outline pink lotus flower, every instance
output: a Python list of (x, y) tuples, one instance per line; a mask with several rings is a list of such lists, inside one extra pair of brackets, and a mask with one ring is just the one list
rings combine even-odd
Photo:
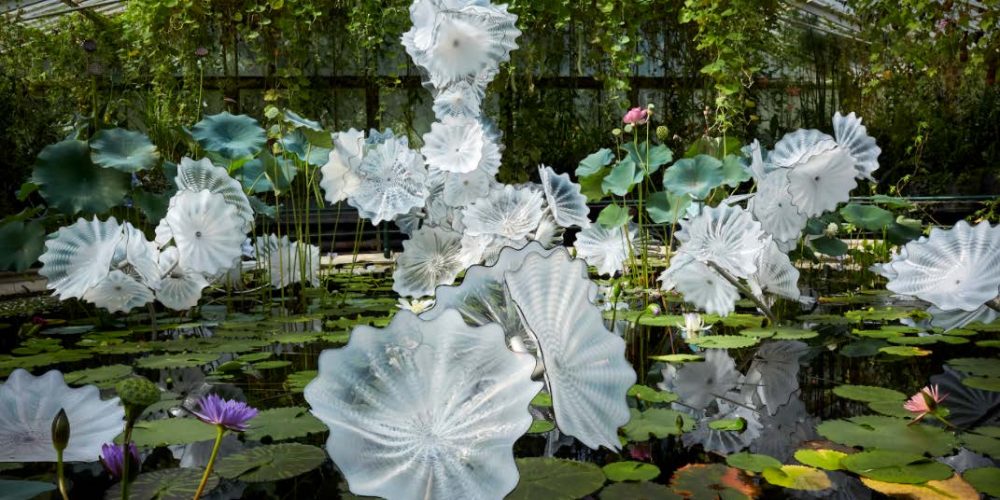
[(645, 124), (648, 120), (648, 112), (645, 108), (636, 107), (629, 110), (623, 117), (623, 123), (627, 124), (638, 125)]
[(919, 421), (928, 415), (936, 415), (938, 411), (938, 406), (943, 400), (947, 398), (947, 394), (940, 394), (937, 384), (930, 386), (926, 386), (913, 396), (903, 405), (906, 410), (914, 414), (917, 417), (910, 423), (914, 423)]

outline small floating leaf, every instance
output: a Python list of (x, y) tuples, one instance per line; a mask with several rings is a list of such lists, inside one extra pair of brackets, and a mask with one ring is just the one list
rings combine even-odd
[(797, 465), (784, 465), (779, 468), (768, 468), (763, 471), (763, 476), (768, 483), (794, 490), (815, 491), (823, 490), (831, 487), (832, 483), (827, 475), (824, 471), (810, 467)]
[(951, 498), (960, 499), (977, 498), (978, 494), (974, 488), (960, 476), (956, 474), (949, 479), (941, 481), (935, 480), (929, 481), (923, 484), (903, 484), (880, 481), (864, 477), (861, 478), (862, 483), (869, 488), (883, 494), (895, 497), (899, 497), (919, 499), (929, 499)]
[(320, 420), (310, 414), (308, 409), (303, 407), (283, 407), (260, 411), (258, 415), (248, 422), (249, 428), (244, 434), (248, 440), (261, 440), (268, 437), (274, 441), (279, 441), (307, 436), (309, 434), (325, 432), (327, 428)]
[(264, 482), (277, 481), (294, 477), (310, 471), (322, 465), (327, 459), (326, 454), (322, 449), (314, 446), (297, 443), (283, 443), (252, 448), (242, 452), (221, 458), (216, 465), (216, 473), (226, 479), (237, 479), (247, 482)]
[(605, 475), (596, 464), (553, 458), (530, 457), (516, 459), (517, 467), (520, 472), (520, 480), (516, 488), (507, 496), (507, 500), (536, 500), (540, 499), (569, 500), (584, 497), (598, 490), (605, 483)]
[(645, 481), (654, 479), (660, 475), (660, 469), (652, 464), (634, 461), (622, 461), (605, 465), (602, 469), (606, 477), (610, 480), (615, 482), (630, 481)]
[(678, 397), (677, 395), (667, 391), (662, 391), (646, 386), (637, 384), (632, 386), (627, 393), (628, 396), (632, 396), (639, 400), (655, 403), (668, 403), (677, 401)]
[(962, 379), (962, 384), (971, 388), (994, 392), (1000, 392), (1000, 378), (992, 377), (969, 377)]
[(932, 353), (930, 351), (911, 346), (890, 346), (880, 348), (879, 351), (886, 354), (903, 357), (911, 357), (926, 356)]
[(795, 459), (803, 464), (817, 468), (828, 470), (842, 470), (841, 461), (847, 454), (839, 451), (826, 449), (813, 450), (812, 449), (798, 449), (794, 455)]
[(696, 354), (671, 354), (667, 355), (648, 356), (649, 358), (655, 361), (659, 361), (671, 363), (699, 362), (704, 361), (704, 357)]
[(966, 470), (963, 474), (964, 479), (980, 492), (992, 497), (1000, 497), (1000, 468), (994, 467), (983, 467)]
[(780, 468), (782, 465), (780, 461), (768, 455), (758, 454), (754, 454), (745, 452), (730, 455), (726, 458), (726, 462), (729, 466), (758, 473), (763, 472), (767, 467)]
[(949, 478), (954, 472), (950, 467), (942, 463), (926, 459), (923, 455), (903, 452), (883, 450), (871, 450), (853, 454), (843, 458), (840, 463), (844, 468), (864, 477), (886, 482), (899, 483), (921, 483), (932, 480), (941, 480)]
[(840, 385), (833, 389), (834, 394), (840, 397), (856, 401), (868, 402), (883, 401), (899, 401), (900, 405), (908, 397), (904, 394), (894, 390), (880, 387), (861, 385)]
[(721, 349), (727, 349), (744, 348), (752, 346), (758, 343), (760, 339), (738, 335), (704, 335), (690, 341), (687, 343), (706, 349), (712, 348)]

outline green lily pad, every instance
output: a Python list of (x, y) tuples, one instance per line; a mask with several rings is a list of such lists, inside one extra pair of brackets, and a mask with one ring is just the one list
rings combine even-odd
[(912, 417), (914, 415), (903, 407), (904, 401), (890, 401), (879, 401), (869, 402), (867, 405), (871, 410), (879, 414), (893, 417), (906, 418)]
[(866, 230), (873, 231), (882, 231), (885, 227), (894, 223), (895, 219), (892, 213), (879, 207), (870, 205), (861, 205), (854, 203), (849, 203), (840, 209), (839, 212), (846, 221)]
[(712, 190), (721, 185), (725, 178), (722, 162), (711, 156), (702, 154), (691, 158), (684, 158), (677, 161), (671, 166), (665, 170), (663, 177), (663, 184), (665, 189), (676, 196), (689, 196), (695, 199), (704, 200)]
[(882, 347), (888, 345), (883, 341), (876, 339), (865, 339), (855, 342), (851, 342), (839, 350), (840, 354), (846, 357), (868, 357), (877, 355)]
[(636, 399), (653, 403), (670, 403), (678, 400), (678, 396), (676, 394), (666, 391), (662, 391), (643, 385), (633, 385), (627, 393), (628, 396), (635, 397)]
[(758, 327), (741, 330), (739, 333), (746, 336), (761, 338), (769, 338), (775, 340), (796, 340), (813, 338), (819, 335), (816, 331), (790, 327)]
[(601, 488), (605, 481), (605, 475), (596, 464), (555, 458), (531, 457), (515, 459), (520, 475), (520, 480), (516, 488), (507, 496), (507, 500), (571, 500), (587, 496)]
[[(129, 499), (134, 500), (185, 500), (193, 498), (199, 486), (203, 471), (195, 468), (170, 468), (139, 474), (132, 482), (129, 489)], [(121, 498), (121, 486), (119, 482), (105, 493), (105, 500), (111, 500)], [(209, 492), (217, 486), (220, 478), (213, 473), (206, 484), (205, 492)]]
[[(719, 319), (719, 320), (723, 325), (735, 328), (739, 328), (760, 327), (763, 321), (763, 316), (753, 314), (739, 313), (730, 314)], [(705, 323), (709, 322), (708, 315), (706, 315)]]
[(672, 476), (670, 486), (674, 492), (686, 498), (699, 499), (710, 499), (719, 498), (729, 500), (756, 498), (759, 494), (759, 489), (745, 479), (741, 471), (721, 464), (689, 464), (677, 470)]
[(670, 490), (670, 489), (663, 485), (651, 482), (622, 482), (620, 483), (614, 483), (602, 489), (599, 496), (600, 500), (681, 500), (684, 498)]
[(100, 388), (110, 388), (119, 380), (132, 374), (132, 369), (129, 365), (113, 364), (69, 372), (64, 375), (65, 382), (70, 385), (86, 385), (91, 384), (96, 385)]
[(957, 443), (955, 436), (949, 432), (939, 428), (923, 424), (911, 425), (909, 420), (884, 416), (868, 415), (846, 419), (825, 421), (817, 426), (817, 432), (824, 437), (838, 443), (849, 446), (859, 446), (868, 449), (879, 449), (919, 454), (927, 453), (934, 456), (949, 455)]
[(37, 261), (39, 256), (45, 251), (44, 246), (46, 235), (44, 226), (38, 221), (27, 221), (11, 220), (0, 227), (0, 270), (11, 270), (19, 272), (26, 270)]
[(885, 329), (870, 330), (862, 329), (853, 329), (852, 334), (863, 338), (882, 339), (890, 339), (904, 336), (903, 333), (895, 330)]
[(677, 411), (661, 408), (654, 408), (643, 411), (630, 407), (631, 419), (622, 429), (627, 439), (633, 442), (640, 442), (649, 440), (651, 436), (657, 438), (664, 438), (671, 435), (679, 435), (694, 429), (694, 419)]
[(841, 464), (844, 468), (862, 476), (880, 481), (911, 484), (920, 483), (932, 480), (942, 480), (951, 477), (953, 470), (948, 466), (939, 462), (926, 459), (923, 455), (903, 452), (883, 450), (870, 450), (849, 455), (841, 460)]
[(554, 423), (550, 421), (546, 420), (533, 420), (533, 421), (527, 432), (527, 433), (532, 434), (540, 434), (552, 431), (555, 427)]
[(810, 467), (797, 465), (784, 465), (779, 468), (768, 468), (764, 470), (762, 475), (767, 482), (771, 484), (789, 489), (808, 491), (818, 491), (830, 488), (832, 484), (828, 476), (824, 471)]
[(166, 214), (171, 196), (170, 193), (151, 193), (141, 189), (136, 189), (132, 194), (134, 205), (142, 211), (150, 225), (155, 226)]
[(254, 448), (219, 459), (215, 469), (217, 474), (224, 478), (233, 479), (251, 483), (277, 481), (294, 477), (310, 471), (325, 463), (327, 457), (324, 450), (315, 446), (296, 443), (283, 443)]
[(552, 402), (551, 395), (547, 392), (541, 391), (531, 400), (530, 405), (538, 407), (552, 407), (553, 403)]
[(888, 342), (892, 344), (903, 345), (929, 345), (937, 343), (938, 338), (933, 336), (925, 336), (921, 337), (917, 336), (902, 336), (888, 339)]
[(966, 470), (963, 474), (964, 479), (978, 491), (992, 497), (1000, 497), (1000, 468), (994, 467), (982, 467)]
[(34, 167), (32, 181), (40, 186), (39, 191), (48, 205), (67, 215), (74, 215), (80, 212), (97, 214), (105, 212), (121, 203), (130, 185), (130, 175), (111, 169), (104, 169), (92, 163), (87, 143), (75, 140), (66, 140), (45, 147), (39, 154)]
[(135, 363), (138, 368), (155, 369), (190, 368), (206, 365), (215, 361), (219, 358), (219, 353), (178, 353), (176, 354), (167, 354), (150, 356), (140, 359)]
[(994, 392), (1000, 392), (1000, 378), (994, 377), (967, 377), (962, 380), (962, 384), (971, 388)]
[(992, 339), (990, 340), (981, 340), (975, 342), (978, 347), (985, 347), (1000, 348), (1000, 340), (996, 339)]
[(1000, 427), (979, 427), (970, 432), (965, 432), (960, 435), (960, 439), (965, 447), (973, 451), (995, 458), (1000, 458)]
[(55, 483), (36, 481), (14, 480), (0, 479), (0, 499), (7, 500), (29, 500), (35, 498), (39, 495), (56, 489)]
[(868, 402), (883, 401), (897, 401), (901, 404), (908, 397), (904, 394), (894, 390), (880, 387), (861, 385), (840, 385), (833, 389), (834, 394), (840, 397), (856, 401)]
[(249, 428), (244, 434), (248, 440), (262, 440), (269, 438), (274, 441), (279, 441), (303, 437), (308, 435), (327, 431), (327, 427), (318, 419), (309, 413), (309, 409), (302, 407), (283, 407), (260, 411), (248, 424)]
[(687, 343), (703, 348), (733, 349), (750, 347), (758, 343), (761, 339), (739, 335), (703, 335), (691, 340)]
[(216, 435), (215, 426), (204, 423), (194, 418), (166, 418), (157, 420), (137, 422), (134, 427), (132, 437), (137, 447), (146, 447), (153, 448), (161, 446), (188, 444), (203, 441), (214, 440)]
[(284, 386), (292, 393), (302, 393), (306, 385), (314, 379), (318, 375), (318, 371), (314, 370), (306, 370), (292, 373), (288, 375)]
[(813, 467), (826, 470), (840, 470), (843, 468), (840, 462), (847, 454), (836, 450), (822, 449), (817, 450), (811, 449), (800, 449), (795, 452), (794, 456), (796, 460), (803, 464)]
[(708, 423), (708, 427), (713, 430), (721, 431), (742, 432), (746, 429), (746, 420), (742, 418), (733, 418), (731, 419), (722, 419), (714, 420)]
[(745, 452), (733, 454), (726, 457), (726, 463), (731, 467), (754, 472), (759, 473), (763, 472), (767, 467), (778, 468), (782, 466), (781, 462), (775, 458), (768, 455), (758, 454), (754, 454)]
[(261, 370), (268, 370), (273, 369), (284, 368), (292, 365), (292, 362), (287, 360), (269, 360), (256, 363), (252, 365), (254, 369)]
[(700, 362), (704, 360), (704, 356), (693, 354), (670, 354), (668, 355), (664, 355), (648, 356), (651, 360), (673, 363)]
[(191, 132), (192, 137), (207, 151), (215, 153), (226, 159), (231, 160), (252, 156), (261, 151), (266, 143), (266, 134), (255, 119), (245, 115), (233, 115), (227, 112), (206, 117), (192, 127)]
[(844, 255), (847, 253), (848, 247), (843, 241), (835, 237), (823, 236), (809, 241), (810, 245), (818, 252), (832, 257), (836, 257)]
[(895, 356), (904, 357), (916, 357), (927, 356), (931, 354), (931, 351), (911, 346), (890, 346), (880, 348), (879, 352)]
[(812, 323), (824, 325), (835, 325), (848, 324), (853, 321), (841, 315), (831, 314), (807, 314), (805, 315), (796, 316), (796, 320), (806, 323)]
[(114, 169), (127, 173), (133, 173), (155, 167), (159, 162), (160, 157), (156, 147), (144, 134), (137, 132), (119, 128), (99, 130), (90, 140), (91, 158), (94, 163), (102, 167)]
[(615, 482), (630, 481), (645, 481), (652, 480), (660, 475), (660, 469), (652, 464), (634, 461), (622, 461), (605, 465), (602, 469), (606, 477), (610, 480)]

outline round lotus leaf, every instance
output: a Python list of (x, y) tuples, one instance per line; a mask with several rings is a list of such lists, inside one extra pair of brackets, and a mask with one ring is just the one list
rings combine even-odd
[(687, 207), (693, 202), (690, 196), (677, 196), (664, 190), (651, 195), (646, 202), (646, 209), (651, 221), (658, 224), (671, 223), (675, 223), (685, 215)]
[(262, 440), (269, 437), (272, 441), (279, 441), (307, 436), (316, 433), (326, 432), (327, 428), (320, 420), (310, 414), (307, 408), (301, 407), (283, 407), (260, 411), (256, 417), (249, 421), (249, 428), (244, 434), (247, 439), (256, 440)]
[(219, 358), (219, 354), (215, 353), (179, 353), (177, 354), (165, 354), (145, 357), (137, 361), (136, 366), (140, 368), (155, 369), (190, 368), (202, 366), (214, 362)]
[(315, 166), (320, 166), (326, 164), (332, 149), (317, 146), (310, 143), (303, 131), (296, 129), (282, 138), (280, 142), (285, 151), (293, 154), (302, 161)]
[(576, 177), (581, 178), (590, 176), (599, 172), (614, 160), (614, 153), (609, 149), (603, 148), (589, 155), (580, 162), (578, 167), (575, 171)]
[(693, 354), (670, 354), (666, 355), (649, 356), (649, 358), (655, 361), (659, 361), (671, 363), (676, 363), (697, 362), (704, 361), (704, 356)]
[(214, 440), (216, 436), (215, 426), (204, 423), (195, 418), (166, 418), (157, 420), (137, 422), (134, 427), (132, 438), (137, 447), (144, 447), (153, 448), (162, 446), (188, 444), (203, 441)]
[(271, 181), (266, 172), (266, 166), (264, 160), (260, 158), (256, 158), (244, 163), (239, 169), (232, 173), (232, 177), (236, 178), (247, 192), (254, 194), (268, 192), (274, 190), (274, 186)]
[[(996, 431), (1000, 431), (1000, 427), (982, 427), (974, 429), (972, 432), (965, 432), (960, 435), (960, 439), (965, 447), (978, 453), (992, 457), (996, 459), (1000, 458), (1000, 434)], [(994, 436), (986, 435), (991, 429), (993, 432)]]
[(605, 483), (605, 475), (596, 464), (555, 458), (532, 457), (515, 459), (520, 475), (520, 480), (516, 488), (507, 496), (507, 500), (569, 500), (584, 497), (597, 491)]
[(914, 415), (904, 408), (903, 401), (887, 401), (876, 401), (867, 403), (867, 406), (873, 411), (879, 414), (892, 417), (905, 418), (911, 417)]
[(880, 231), (884, 228), (894, 223), (895, 219), (892, 213), (876, 206), (868, 205), (861, 205), (854, 203), (850, 203), (843, 207), (839, 211), (846, 221), (851, 223), (861, 228), (871, 231)]
[(618, 196), (623, 196), (629, 193), (636, 182), (635, 180), (637, 167), (635, 162), (629, 158), (625, 158), (614, 166), (609, 174), (605, 176), (601, 184), (601, 187), (604, 194), (611, 193)]
[(0, 227), (0, 270), (24, 271), (34, 264), (45, 249), (44, 245), (46, 236), (44, 226), (38, 221), (24, 221), (12, 220)]
[(962, 384), (968, 387), (993, 392), (1000, 392), (1000, 378), (996, 377), (969, 377), (962, 379)]
[(132, 367), (120, 364), (112, 364), (65, 373), (64, 378), (67, 384), (78, 386), (87, 385), (95, 385), (103, 389), (109, 388), (113, 387), (116, 382), (132, 374)]
[(721, 498), (729, 500), (758, 498), (759, 489), (746, 479), (741, 471), (721, 464), (689, 464), (677, 470), (672, 477), (670, 487), (676, 493), (686, 498), (700, 499)]
[(191, 132), (192, 137), (207, 151), (215, 153), (226, 159), (231, 160), (255, 155), (262, 150), (266, 142), (266, 134), (255, 119), (245, 115), (233, 115), (227, 112), (206, 117), (192, 127)]
[(994, 467), (983, 467), (966, 470), (963, 474), (964, 479), (980, 492), (992, 497), (1000, 497), (1000, 468)]
[(130, 178), (128, 174), (112, 169), (101, 168), (92, 162), (88, 145), (84, 141), (66, 140), (45, 147), (39, 154), (35, 163), (32, 181), (40, 186), (39, 191), (48, 205), (68, 215), (73, 215), (79, 212), (100, 213), (107, 211), (121, 202), (130, 186)]
[(141, 133), (119, 128), (100, 130), (91, 139), (90, 144), (92, 161), (101, 167), (113, 169), (128, 173), (133, 173), (155, 167), (159, 161), (159, 154), (156, 147), (150, 141), (147, 136)]
[(292, 373), (288, 375), (284, 386), (292, 393), (302, 393), (306, 385), (314, 379), (319, 372), (315, 370), (307, 370)]
[(602, 489), (599, 496), (600, 500), (680, 500), (684, 498), (670, 490), (670, 489), (663, 485), (651, 482), (623, 482), (621, 483), (614, 483)]
[(288, 479), (308, 472), (322, 465), (327, 459), (326, 453), (320, 448), (314, 446), (295, 443), (283, 443), (252, 448), (242, 452), (221, 458), (216, 465), (216, 473), (226, 479), (238, 479), (245, 482), (267, 482)]
[(979, 497), (975, 489), (957, 473), (945, 480), (934, 480), (921, 484), (910, 484), (886, 482), (864, 477), (860, 478), (864, 485), (873, 490), (893, 498), (934, 499), (973, 499)]
[(784, 465), (779, 468), (768, 468), (763, 471), (763, 476), (768, 483), (794, 490), (815, 491), (824, 490), (830, 488), (832, 484), (828, 476), (824, 471), (810, 467), (795, 465)]
[(746, 336), (761, 338), (767, 338), (775, 340), (794, 340), (814, 338), (819, 335), (815, 331), (791, 327), (760, 327), (741, 330), (739, 333)]
[(834, 450), (822, 449), (817, 450), (809, 449), (801, 449), (796, 451), (794, 455), (795, 459), (803, 464), (817, 468), (828, 470), (841, 470), (842, 468), (840, 461), (848, 455), (846, 453)]
[(622, 461), (605, 465), (602, 469), (606, 477), (610, 480), (615, 482), (630, 481), (645, 481), (654, 479), (659, 476), (660, 472), (659, 468), (652, 464), (634, 461)]
[(727, 349), (744, 348), (752, 346), (758, 343), (761, 339), (739, 335), (703, 335), (691, 340), (687, 343), (706, 349)]
[(856, 401), (868, 402), (883, 401), (898, 401), (900, 405), (907, 398), (905, 394), (894, 390), (880, 387), (860, 385), (840, 385), (833, 389), (834, 394), (840, 397)]
[[(719, 320), (723, 325), (738, 328), (758, 327), (762, 324), (764, 317), (759, 315), (740, 313), (735, 313), (720, 318)], [(706, 314), (704, 320), (707, 325), (710, 322), (710, 317)]]
[(663, 178), (664, 188), (676, 196), (688, 196), (700, 200), (705, 199), (712, 190), (722, 184), (725, 179), (725, 175), (722, 162), (712, 156), (700, 154), (694, 157), (681, 159), (665, 170)]
[(742, 159), (738, 156), (733, 154), (728, 154), (723, 160), (722, 168), (724, 180), (723, 184), (734, 188), (751, 178), (751, 174), (750, 169), (745, 166)]
[(15, 480), (0, 479), (0, 498), (7, 500), (27, 500), (35, 498), (44, 493), (55, 490), (57, 486), (53, 483), (37, 481)]
[(643, 411), (634, 408), (630, 408), (631, 417), (629, 421), (622, 429), (627, 439), (633, 442), (640, 442), (647, 441), (652, 437), (661, 439), (671, 435), (678, 435), (693, 430), (695, 425), (694, 419), (689, 416), (673, 410), (661, 408), (654, 408)]
[(780, 461), (770, 456), (761, 454), (754, 454), (746, 452), (742, 452), (726, 456), (726, 462), (729, 466), (740, 469), (760, 473), (769, 467), (776, 468), (780, 468), (782, 465)]
[(932, 480), (941, 480), (949, 478), (954, 472), (950, 467), (942, 463), (926, 459), (923, 455), (903, 452), (883, 450), (870, 450), (849, 455), (841, 460), (841, 464), (844, 468), (862, 476), (881, 481), (912, 484), (921, 483)]
[(849, 446), (863, 447), (867, 449), (879, 449), (919, 454), (927, 453), (933, 456), (942, 456), (950, 454), (958, 442), (953, 434), (943, 429), (923, 424), (911, 425), (911, 420), (884, 416), (866, 415), (847, 419), (825, 421), (817, 426), (817, 433), (834, 442)]
[(930, 355), (931, 351), (911, 346), (890, 346), (880, 348), (879, 351), (880, 352), (894, 356), (905, 357), (920, 357)]
[[(187, 500), (193, 498), (199, 486), (203, 470), (196, 468), (170, 468), (139, 474), (129, 486), (129, 499), (134, 500)], [(121, 498), (121, 484), (117, 483), (106, 492), (105, 499), (110, 500)], [(219, 485), (219, 477), (212, 473), (205, 487), (205, 494)]]
[(628, 391), (626, 395), (634, 397), (639, 400), (655, 403), (670, 403), (678, 400), (678, 396), (676, 394), (666, 391), (662, 391), (643, 385), (637, 385), (632, 386)]

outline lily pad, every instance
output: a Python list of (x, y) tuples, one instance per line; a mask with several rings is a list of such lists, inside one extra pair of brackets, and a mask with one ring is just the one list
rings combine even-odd
[(0, 479), (0, 499), (7, 500), (30, 500), (42, 494), (56, 489), (55, 483), (36, 481), (14, 480)]
[(215, 153), (228, 160), (233, 160), (254, 155), (262, 150), (266, 142), (266, 134), (255, 119), (245, 115), (233, 115), (227, 112), (206, 117), (192, 127), (191, 132), (192, 137), (207, 151)]
[(706, 499), (715, 498), (722, 498), (727, 500), (746, 499), (756, 498), (759, 494), (758, 488), (746, 480), (743, 473), (738, 469), (719, 464), (689, 464), (677, 470), (672, 477), (670, 487), (676, 493), (686, 498)]
[(264, 482), (277, 481), (294, 477), (310, 471), (322, 465), (327, 459), (326, 453), (320, 448), (314, 446), (296, 443), (283, 443), (252, 448), (242, 452), (221, 458), (216, 466), (216, 473), (226, 479), (238, 479), (245, 482)]
[(859, 446), (868, 449), (879, 449), (920, 454), (927, 453), (934, 456), (943, 456), (951, 453), (957, 443), (954, 435), (943, 429), (923, 424), (911, 425), (909, 420), (884, 416), (867, 415), (847, 419), (826, 421), (818, 425), (816, 430), (819, 434), (832, 441), (849, 446)]
[(530, 405), (538, 407), (553, 407), (551, 396), (547, 391), (541, 391), (531, 400)]
[(652, 464), (634, 461), (622, 461), (605, 465), (602, 469), (606, 477), (610, 480), (615, 482), (630, 481), (645, 481), (652, 480), (660, 475), (660, 469)]
[(198, 367), (214, 362), (220, 357), (218, 353), (180, 353), (176, 354), (168, 354), (149, 356), (138, 360), (136, 366), (140, 368), (153, 369), (189, 368)]
[(895, 219), (892, 213), (879, 207), (871, 205), (861, 205), (854, 203), (849, 203), (838, 211), (845, 220), (861, 228), (871, 231), (882, 231), (885, 227), (894, 223)]
[(555, 428), (555, 424), (553, 422), (546, 420), (533, 420), (533, 421), (527, 432), (527, 433), (532, 434), (540, 434), (545, 433), (551, 431)]
[(856, 401), (868, 402), (883, 401), (897, 401), (901, 404), (908, 397), (904, 394), (894, 390), (880, 387), (861, 385), (840, 385), (833, 389), (834, 394), (840, 397)]
[(629, 441), (638, 442), (649, 440), (651, 436), (657, 438), (664, 438), (671, 435), (679, 435), (694, 429), (694, 419), (674, 410), (659, 408), (654, 408), (641, 411), (630, 407), (631, 419), (622, 429)]
[(38, 221), (26, 221), (12, 220), (0, 227), (0, 270), (11, 270), (20, 272), (29, 268), (45, 250), (44, 245), (46, 237), (44, 226)]
[(636, 399), (653, 403), (669, 403), (679, 400), (677, 395), (667, 391), (662, 391), (643, 385), (633, 385), (626, 394), (629, 396), (635, 397)]
[(853, 454), (843, 458), (840, 463), (844, 468), (864, 477), (886, 482), (915, 484), (933, 480), (941, 480), (949, 478), (954, 472), (950, 467), (942, 463), (926, 459), (923, 455), (895, 451), (881, 450), (871, 450)]
[(813, 491), (818, 491), (830, 488), (832, 484), (828, 476), (824, 471), (810, 467), (797, 465), (784, 465), (779, 468), (768, 468), (764, 470), (762, 475), (768, 483), (794, 490)]
[(796, 340), (813, 338), (819, 335), (816, 331), (790, 327), (758, 327), (741, 330), (739, 334), (747, 336), (761, 338), (769, 338), (775, 340)]
[(971, 388), (994, 392), (1000, 392), (1000, 378), (994, 377), (967, 377), (962, 380), (962, 384)]
[(756, 338), (739, 335), (702, 335), (693, 340), (689, 340), (688, 343), (702, 348), (732, 349), (749, 347), (759, 343), (760, 339)]
[(842, 469), (841, 460), (848, 455), (846, 453), (834, 450), (824, 449), (798, 449), (794, 455), (795, 459), (801, 463), (810, 466), (821, 469), (834, 471)]
[(767, 468), (780, 468), (782, 465), (780, 461), (775, 458), (768, 455), (758, 454), (754, 454), (746, 452), (742, 452), (727, 456), (726, 463), (731, 467), (751, 471), (757, 473), (761, 473)]
[(1000, 497), (1000, 468), (994, 467), (982, 467), (966, 470), (963, 474), (964, 479), (980, 492), (992, 497)]
[(974, 488), (959, 475), (955, 474), (951, 478), (942, 481), (934, 480), (921, 484), (915, 484), (893, 483), (862, 477), (861, 481), (868, 488), (891, 497), (921, 499), (967, 499), (978, 498), (978, 494)]
[(919, 357), (931, 355), (931, 351), (911, 346), (889, 346), (880, 348), (879, 351), (880, 352), (894, 356), (905, 357)]
[(92, 213), (102, 213), (121, 203), (130, 185), (130, 178), (128, 174), (112, 169), (101, 168), (91, 161), (89, 148), (86, 142), (74, 140), (66, 140), (45, 147), (39, 154), (34, 167), (32, 181), (40, 186), (39, 191), (48, 205), (67, 215), (74, 215), (79, 212)]
[(681, 500), (684, 498), (670, 490), (670, 489), (663, 485), (651, 482), (624, 482), (622, 483), (614, 483), (602, 489), (599, 496), (600, 500)]
[(81, 386), (93, 384), (101, 388), (110, 388), (119, 380), (132, 374), (132, 367), (120, 364), (113, 364), (75, 371), (64, 374), (66, 384)]
[(708, 427), (713, 430), (719, 431), (742, 432), (746, 429), (746, 420), (742, 418), (732, 418), (730, 419), (722, 419), (714, 420), (708, 423)]
[(99, 130), (90, 140), (91, 158), (94, 163), (102, 167), (114, 169), (127, 173), (133, 173), (155, 167), (159, 162), (160, 157), (156, 147), (147, 136), (141, 133), (119, 128)]
[(310, 414), (308, 409), (303, 407), (283, 407), (260, 411), (256, 417), (249, 421), (249, 428), (245, 433), (246, 439), (257, 440), (262, 440), (269, 438), (274, 441), (279, 441), (307, 436), (311, 434), (324, 432), (328, 429), (321, 421)]
[(670, 354), (668, 355), (663, 355), (649, 356), (649, 358), (655, 361), (659, 361), (671, 363), (699, 362), (704, 361), (704, 356), (693, 354)]
[(134, 427), (132, 437), (137, 447), (146, 447), (153, 448), (161, 446), (187, 444), (215, 439), (216, 431), (214, 426), (202, 422), (194, 418), (167, 418), (157, 420), (137, 422)]
[(596, 464), (553, 458), (531, 457), (515, 459), (520, 475), (520, 480), (516, 488), (507, 496), (507, 500), (571, 500), (587, 496), (601, 488), (605, 481), (605, 475)]
[(1000, 432), (1000, 427), (980, 427), (969, 432), (961, 433), (960, 439), (965, 447), (973, 451), (995, 458), (1000, 458)]
[[(140, 474), (134, 479), (129, 488), (129, 498), (133, 500), (186, 500), (194, 497), (200, 483), (203, 471), (195, 468), (169, 468)], [(119, 482), (105, 493), (105, 499), (110, 500), (121, 498), (121, 486)], [(206, 484), (205, 491), (210, 491), (218, 485), (220, 479), (213, 473)]]

